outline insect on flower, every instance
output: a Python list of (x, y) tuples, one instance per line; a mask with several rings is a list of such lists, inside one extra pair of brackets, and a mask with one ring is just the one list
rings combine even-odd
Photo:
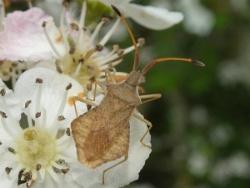
[[(206, 66), (201, 62), (196, 60), (183, 58), (161, 58), (153, 60), (141, 70), (138, 70), (139, 62), (139, 52), (133, 35), (123, 15), (113, 4), (112, 7), (124, 23), (131, 37), (135, 50), (135, 58), (133, 68), (131, 72), (127, 77), (126, 80), (120, 83), (107, 83), (106, 89), (100, 85), (104, 89), (105, 95), (104, 97), (98, 106), (90, 100), (84, 99), (77, 97), (75, 99), (83, 102), (89, 105), (95, 106), (94, 108), (76, 118), (71, 124), (73, 136), (76, 144), (78, 159), (80, 162), (91, 168), (95, 168), (105, 163), (124, 157), (121, 161), (103, 170), (102, 179), (102, 183), (105, 184), (105, 173), (109, 170), (127, 161), (128, 158), (130, 126), (129, 121), (132, 116), (147, 124), (147, 130), (141, 138), (140, 141), (145, 147), (152, 148), (144, 142), (144, 139), (153, 125), (148, 121), (134, 112), (137, 107), (143, 103), (151, 101), (160, 98), (161, 94), (154, 94), (139, 96), (138, 92), (139, 86), (144, 80), (144, 75), (156, 64), (160, 62), (173, 60), (189, 62), (202, 67)], [(112, 80), (111, 74), (107, 71), (107, 80)]]

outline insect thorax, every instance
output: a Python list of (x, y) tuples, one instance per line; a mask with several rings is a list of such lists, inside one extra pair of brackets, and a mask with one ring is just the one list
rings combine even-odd
[(138, 94), (138, 88), (132, 85), (131, 85), (125, 81), (124, 82), (116, 84), (111, 84), (107, 86), (108, 93), (114, 97), (116, 97), (123, 101), (124, 101), (125, 105), (134, 106), (139, 106), (141, 103), (141, 101)]

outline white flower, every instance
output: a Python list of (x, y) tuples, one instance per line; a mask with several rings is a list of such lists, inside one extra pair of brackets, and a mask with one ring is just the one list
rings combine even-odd
[[(52, 22), (52, 18), (48, 16), (43, 12), (36, 8), (26, 11), (25, 13), (21, 11), (15, 11), (9, 14), (4, 19), (4, 14), (5, 13), (1, 14), (2, 27), (2, 31), (0, 33), (0, 77), (6, 81), (12, 79), (13, 86), (16, 80), (23, 71), (29, 68), (42, 58), (49, 61), (52, 57), (52, 53), (47, 50), (51, 48), (49, 44), (45, 45), (40, 45), (36, 42), (40, 40), (46, 40), (45, 34), (41, 25), (43, 21)], [(59, 32), (57, 31), (53, 35), (59, 36)], [(4, 8), (5, 7), (1, 7), (1, 13), (4, 12)], [(55, 27), (52, 23), (50, 27)], [(39, 33), (43, 33), (43, 35), (39, 35)], [(61, 45), (57, 45), (58, 49)], [(55, 31), (55, 28), (50, 29)], [(36, 46), (36, 48), (33, 47)]]
[[(56, 48), (61, 48), (63, 51), (62, 43), (58, 40), (58, 45), (56, 41), (57, 37), (61, 37), (59, 32), (53, 23), (53, 18), (45, 14), (41, 9), (37, 8), (33, 8), (23, 12), (21, 11), (15, 11), (7, 15), (3, 23), (4, 28), (0, 35), (0, 60), (21, 61), (31, 61), (35, 62), (41, 60), (48, 60), (53, 57), (51, 46), (47, 42), (46, 37), (43, 29), (42, 24), (45, 20), (48, 23), (47, 26), (53, 39), (55, 40), (54, 45), (56, 45)], [(45, 42), (38, 43), (43, 40)]]
[[(0, 147), (0, 177), (1, 185), (8, 187), (14, 187), (19, 183), (21, 187), (33, 185), (33, 187), (85, 187), (89, 188), (100, 187), (121, 187), (139, 178), (138, 174), (152, 150), (144, 146), (140, 141), (147, 129), (146, 125), (132, 116), (130, 122), (130, 137), (128, 155), (127, 161), (113, 168), (105, 173), (105, 185), (102, 184), (102, 174), (104, 170), (123, 159), (121, 158), (104, 164), (94, 169), (89, 168), (83, 164), (77, 163), (76, 148), (68, 128), (71, 122), (75, 117), (75, 112), (72, 103), (72, 96), (81, 96), (83, 91), (81, 86), (75, 81), (69, 77), (56, 73), (52, 70), (45, 68), (34, 68), (27, 71), (21, 75), (16, 84), (14, 93), (6, 87), (2, 81), (0, 83), (0, 140), (2, 145)], [(76, 104), (79, 115), (86, 112), (86, 107), (83, 103), (77, 102)], [(150, 145), (150, 136), (148, 133), (144, 140), (145, 144)], [(100, 102), (102, 95), (96, 99)]]
[[(15, 187), (19, 184), (24, 187), (34, 185), (31, 187), (81, 187), (73, 180), (80, 170), (77, 170), (78, 163), (76, 160), (76, 153), (73, 140), (69, 129), (70, 123), (75, 117), (75, 112), (70, 100), (70, 96), (76, 96), (83, 92), (82, 87), (75, 81), (69, 77), (55, 73), (54, 71), (44, 68), (34, 68), (22, 74), (16, 84), (14, 93), (6, 87), (0, 79), (0, 137), (1, 143), (0, 150), (1, 154), (0, 161), (0, 176), (1, 186), (6, 187)], [(86, 107), (83, 105), (77, 107), (80, 113), (86, 112)]]
[[(57, 71), (61, 72), (74, 78), (84, 87), (94, 79), (99, 79), (103, 82), (105, 74), (104, 70), (114, 67), (121, 62), (124, 54), (128, 53), (134, 49), (134, 46), (124, 49), (120, 49), (118, 45), (115, 45), (112, 51), (107, 50), (104, 46), (115, 31), (121, 19), (118, 19), (110, 30), (98, 43), (96, 40), (97, 36), (102, 27), (102, 25), (108, 21), (108, 19), (103, 19), (97, 26), (93, 34), (86, 30), (85, 25), (86, 1), (84, 1), (79, 22), (74, 21), (71, 17), (71, 14), (67, 10), (67, 6), (66, 4), (61, 16), (60, 29), (56, 27), (51, 16), (46, 15), (43, 10), (36, 8), (32, 8), (24, 12), (19, 12), (17, 11), (8, 15), (4, 22), (4, 29), (0, 34), (0, 60), (8, 60), (15, 61), (19, 60), (36, 62), (39, 61), (51, 63), (51, 58)], [(126, 73), (116, 73), (116, 77), (124, 77)], [(143, 41), (138, 42), (138, 46), (143, 44)], [(22, 28), (18, 26), (22, 24)]]
[(183, 20), (183, 14), (178, 12), (171, 12), (166, 9), (162, 8), (158, 8), (151, 6), (144, 6), (131, 3), (129, 2), (132, 0), (100, 0), (98, 1), (102, 2), (108, 6), (112, 4), (116, 6), (123, 12), (125, 16), (131, 18), (138, 23), (143, 26), (150, 29), (159, 30), (165, 29), (170, 27), (178, 23)]

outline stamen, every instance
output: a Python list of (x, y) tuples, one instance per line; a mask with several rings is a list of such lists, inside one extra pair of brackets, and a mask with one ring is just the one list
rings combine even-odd
[[(109, 57), (107, 56), (103, 56), (103, 57), (99, 59), (98, 64), (101, 65), (106, 64), (116, 59), (121, 58), (116, 54), (113, 55)], [(97, 62), (97, 60), (93, 58), (93, 61)]]
[(98, 50), (98, 52), (103, 50), (103, 46), (99, 44), (95, 46), (96, 47), (92, 49), (87, 52), (84, 58), (86, 59), (84, 59), (87, 63), (88, 59), (90, 59), (93, 55), (93, 53), (94, 55), (96, 51), (97, 52)]
[(75, 23), (71, 23), (70, 26), (72, 30), (79, 31), (79, 26)]
[[(119, 52), (119, 49), (117, 53), (112, 55), (113, 56), (108, 57), (106, 56), (102, 56), (102, 60), (100, 57), (98, 60), (98, 64), (100, 65), (107, 64), (107, 63), (112, 61), (118, 58), (121, 58), (121, 54), (120, 54), (121, 52)], [(123, 50), (122, 49), (122, 55), (124, 55), (134, 50), (135, 49), (133, 45), (129, 47)], [(138, 42), (137, 44), (138, 48), (141, 44), (141, 42)], [(97, 60), (93, 58), (93, 61), (97, 61)]]
[(103, 24), (110, 21), (108, 18), (103, 18), (101, 21), (96, 27), (92, 35), (91, 34), (90, 43), (93, 44), (95, 39), (97, 35), (100, 31), (101, 27), (102, 29)]
[[(122, 61), (122, 59), (119, 59), (119, 60), (112, 62), (108, 63), (114, 67), (121, 63)], [(102, 65), (104, 66), (100, 66), (100, 70), (104, 70), (107, 69), (107, 65)]]
[(66, 12), (66, 10), (69, 6), (69, 3), (67, 1), (63, 1), (62, 5), (65, 7), (62, 12), (60, 19), (60, 26), (63, 39), (64, 46), (67, 52), (69, 48), (69, 43), (66, 36), (67, 36), (65, 32), (64, 21), (65, 16)]
[(10, 167), (6, 167), (5, 170), (6, 173), (9, 174), (10, 174), (10, 173), (12, 170), (12, 168)]
[(50, 46), (55, 54), (56, 54), (57, 58), (58, 59), (62, 59), (62, 57), (57, 50), (49, 36), (49, 35), (46, 29), (46, 22), (45, 20), (42, 24), (43, 29), (44, 27), (44, 31), (47, 41), (48, 41)]
[(86, 4), (86, 0), (84, 0), (83, 3), (81, 12), (80, 21), (80, 28), (82, 29), (83, 28), (85, 23), (86, 9), (87, 8)]
[(42, 165), (38, 163), (36, 166), (36, 170), (39, 171), (42, 167)]
[(31, 104), (31, 100), (27, 100), (29, 101), (26, 101), (25, 106), (25, 108), (29, 108), (27, 107)]
[(40, 78), (36, 78), (36, 83), (43, 83), (43, 80)]
[(86, 31), (82, 30), (84, 27), (85, 22), (86, 10), (87, 6), (86, 5), (86, 0), (84, 0), (83, 3), (81, 13), (79, 26), (80, 30), (78, 41), (78, 45), (77, 45), (80, 49), (81, 42), (83, 37), (83, 33)]
[(26, 108), (24, 109), (26, 114), (28, 125), (29, 128), (32, 128), (33, 126), (31, 115), (30, 110), (29, 108)]
[(66, 131), (66, 135), (69, 136), (71, 135), (70, 128), (67, 128)]
[(65, 169), (61, 169), (61, 172), (64, 174), (68, 173), (69, 169), (69, 168)]
[(103, 50), (103, 45), (99, 44), (97, 44), (96, 47), (96, 51), (98, 51), (99, 52)]
[(3, 111), (0, 111), (0, 115), (4, 118), (7, 118), (6, 112), (5, 114)]
[(61, 164), (65, 164), (65, 160), (64, 159), (60, 159), (57, 161)]
[[(39, 78), (37, 78), (35, 82), (36, 82), (38, 85), (39, 83), (37, 92), (36, 103), (35, 110), (37, 113), (40, 112), (41, 97), (42, 93), (42, 86), (43, 80)], [(36, 115), (37, 117), (37, 114)]]
[(66, 88), (66, 90), (70, 90), (72, 88), (72, 84), (70, 83), (69, 83)]
[(69, 84), (66, 88), (64, 93), (63, 98), (61, 102), (60, 106), (57, 113), (57, 116), (59, 116), (59, 114), (62, 114), (65, 106), (66, 104), (68, 94), (68, 90), (72, 87), (72, 84)]
[(118, 26), (120, 21), (120, 19), (117, 19), (117, 20), (113, 26), (110, 30), (103, 38), (99, 44), (102, 44), (100, 45), (105, 46), (106, 43), (110, 38)]
[(138, 41), (138, 45), (139, 43), (140, 47), (144, 45), (145, 43), (145, 39), (143, 38), (139, 38)]
[(8, 151), (14, 154), (16, 154), (15, 150), (13, 148), (9, 147), (8, 146)]
[[(63, 70), (59, 63), (60, 63), (60, 60), (57, 60), (55, 61), (56, 69), (58, 72), (59, 73), (63, 73)], [(62, 60), (65, 61), (65, 60), (66, 59)]]
[(35, 115), (36, 118), (39, 118), (41, 116), (41, 112), (37, 112)]
[(23, 176), (25, 181), (27, 182), (31, 180), (32, 176), (31, 172), (26, 172), (21, 175)]
[(65, 118), (63, 115), (59, 115), (61, 116), (58, 116), (57, 120), (58, 118), (58, 121), (62, 121), (66, 119)]
[(119, 51), (117, 50), (121, 50), (120, 49), (119, 45), (113, 45), (113, 50), (104, 56), (98, 56), (93, 58), (92, 60), (96, 62), (98, 62), (98, 64), (100, 64), (99, 61), (101, 61), (106, 58), (110, 57), (116, 53)]
[(60, 164), (55, 162), (54, 160), (51, 164), (51, 165), (59, 170), (67, 168), (64, 164)]
[(6, 92), (6, 90), (4, 88), (0, 90), (0, 94), (3, 96), (5, 96)]
[(63, 113), (67, 100), (68, 94), (68, 90), (71, 89), (72, 85), (70, 82), (66, 87), (63, 96), (61, 103), (59, 107), (56, 115), (54, 116), (56, 117), (53, 122), (52, 125), (54, 126), (51, 132), (52, 132), (52, 135), (55, 136), (57, 134), (59, 126), (61, 125), (55, 121), (58, 121), (58, 117), (63, 115), (60, 115)]
[[(75, 161), (75, 159), (73, 158), (68, 157), (60, 155), (59, 154), (58, 158), (66, 161), (69, 163), (74, 163)], [(68, 148), (64, 148), (64, 150), (66, 149)], [(69, 143), (70, 143), (70, 142), (69, 141)]]
[(44, 108), (43, 111), (42, 115), (43, 114), (42, 118), (42, 122), (41, 126), (47, 125), (47, 121), (46, 123), (47, 119), (47, 112)]
[(73, 78), (75, 78), (75, 80), (78, 76), (81, 69), (82, 63), (79, 63), (77, 67), (75, 73), (74, 71)]
[(124, 51), (125, 50), (121, 49), (117, 51), (117, 55), (120, 57), (122, 57), (124, 55)]

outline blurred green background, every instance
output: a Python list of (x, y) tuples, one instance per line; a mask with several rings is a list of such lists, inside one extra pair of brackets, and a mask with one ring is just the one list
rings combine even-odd
[[(146, 29), (129, 19), (128, 21), (136, 38), (142, 37), (146, 38), (146, 44), (140, 49), (141, 67), (154, 59), (161, 57), (188, 57), (200, 60), (206, 64), (205, 68), (197, 67), (183, 62), (171, 62), (157, 64), (146, 76), (146, 83), (142, 84), (147, 94), (162, 93), (162, 98), (158, 100), (140, 106), (139, 110), (153, 125), (151, 132), (153, 149), (151, 154), (140, 174), (139, 180), (133, 183), (128, 187), (139, 188), (162, 188), (166, 187), (171, 188), (248, 188), (250, 184), (250, 99), (250, 0), (229, 0), (225, 1), (211, 0), (133, 0), (137, 4), (163, 7), (173, 10), (183, 12), (185, 17), (183, 22), (169, 29), (158, 31)], [(116, 42), (124, 48), (133, 44), (121, 23), (120, 27), (123, 28), (122, 35), (118, 35), (109, 43), (110, 47)], [(133, 63), (133, 53), (125, 56), (123, 63), (117, 67), (118, 71), (130, 71)], [(14, 8), (21, 5), (13, 4)]]
[[(151, 131), (153, 150), (142, 171), (139, 180), (130, 187), (189, 188), (248, 188), (250, 184), (250, 114), (250, 95), (249, 91), (250, 87), (250, 1), (244, 0), (219, 1), (215, 0), (165, 0), (161, 1), (149, 0), (133, 1), (134, 3), (146, 5), (152, 4), (156, 6), (167, 7), (172, 10), (183, 12), (185, 17), (183, 22), (169, 29), (158, 31), (149, 30), (129, 20), (135, 37), (143, 37), (147, 40), (145, 46), (140, 49), (141, 66), (156, 58), (163, 57), (191, 57), (204, 62), (206, 67), (202, 68), (179, 62), (172, 62), (157, 64), (146, 76), (146, 83), (142, 85), (147, 93), (162, 93), (162, 98), (139, 107), (145, 118), (151, 121), (154, 126)], [(130, 70), (134, 55), (129, 54), (118, 70)], [(124, 46), (131, 44), (128, 37)]]

